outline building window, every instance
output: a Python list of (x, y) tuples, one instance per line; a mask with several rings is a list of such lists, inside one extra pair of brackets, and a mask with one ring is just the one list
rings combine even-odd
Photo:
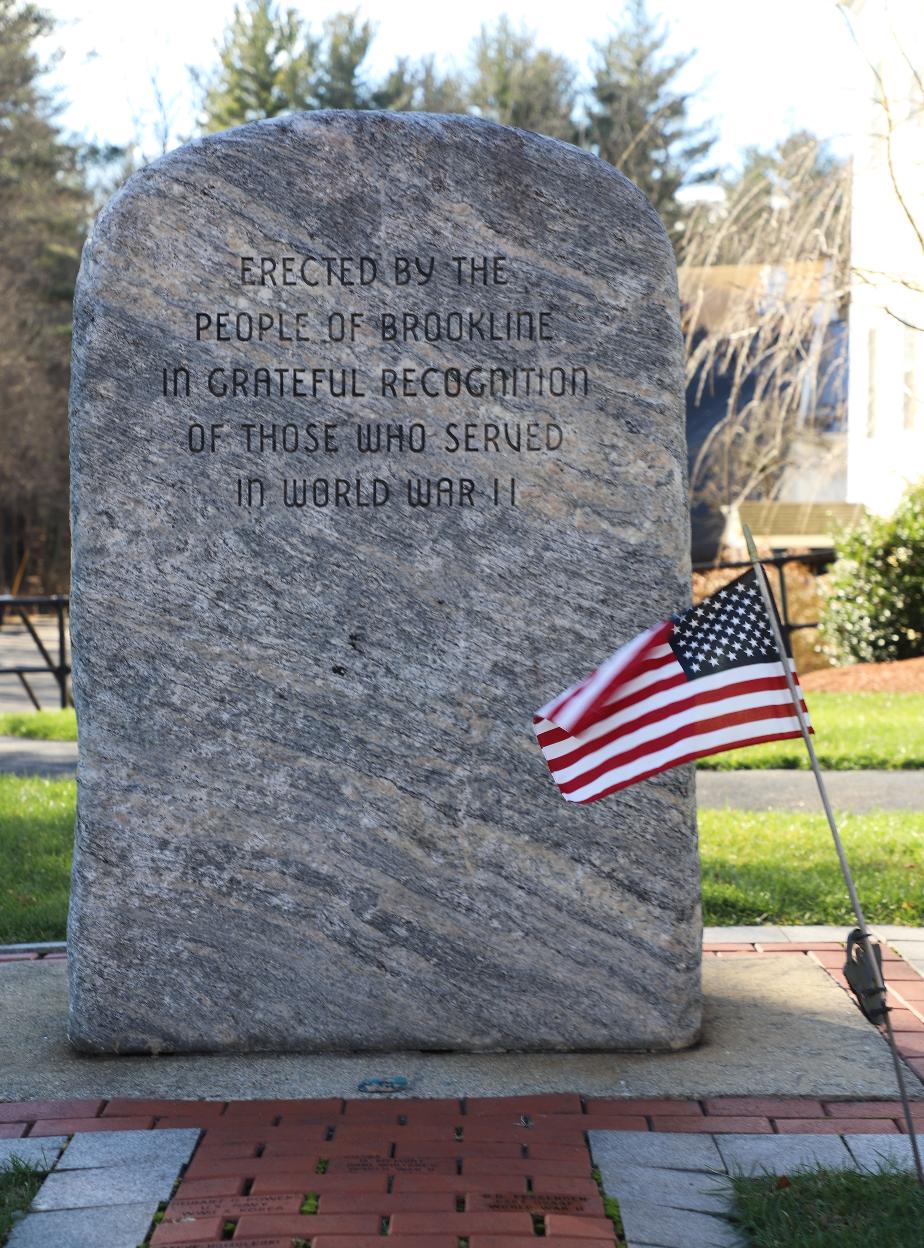
[(876, 362), (877, 332), (875, 328), (869, 328), (868, 335), (867, 368), (868, 372), (867, 387), (867, 408), (866, 431), (867, 437), (874, 438), (876, 431)]
[(904, 328), (903, 392), (903, 425), (905, 430), (914, 430), (916, 421), (916, 412), (918, 401), (917, 384), (916, 352), (918, 331), (907, 325)]

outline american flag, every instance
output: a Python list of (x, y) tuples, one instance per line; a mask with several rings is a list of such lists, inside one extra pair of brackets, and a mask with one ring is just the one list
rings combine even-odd
[[(752, 744), (801, 736), (801, 729), (755, 572), (751, 570), (701, 603), (648, 630), (621, 648), (595, 671), (543, 707), (534, 716), (534, 729), (552, 775), (566, 801), (589, 803), (664, 770), (704, 756)], [(799, 690), (798, 677), (789, 654), (786, 660)]]

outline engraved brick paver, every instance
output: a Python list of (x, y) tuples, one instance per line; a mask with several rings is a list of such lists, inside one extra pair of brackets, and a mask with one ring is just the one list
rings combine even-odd
[[(320, 1235), (312, 1241), (312, 1248), (458, 1248), (458, 1237), (450, 1235), (440, 1235), (408, 1236), (391, 1234), (385, 1241), (379, 1236), (350, 1236), (348, 1240), (340, 1236), (328, 1235)], [(285, 1240), (285, 1248), (290, 1248), (290, 1240)], [(236, 1238), (233, 1247), (237, 1248)]]
[(282, 1213), (298, 1213), (304, 1200), (304, 1194), (299, 1192), (285, 1194), (265, 1195), (247, 1195), (200, 1197), (179, 1196), (170, 1201), (164, 1216), (164, 1221), (182, 1221), (186, 1219), (206, 1219), (212, 1217), (221, 1217), (227, 1220), (235, 1220), (244, 1214), (259, 1213), (273, 1214)]
[(453, 1191), (441, 1192), (381, 1193), (325, 1193), (320, 1196), (318, 1212), (322, 1214), (341, 1214), (367, 1212), (387, 1216), (400, 1212), (412, 1212), (445, 1213), (456, 1212), (456, 1197)]
[(152, 1248), (174, 1248), (174, 1246), (218, 1240), (222, 1240), (225, 1219), (219, 1215), (187, 1222), (175, 1221), (163, 1221), (155, 1230), (151, 1238)]
[(238, 1220), (236, 1233), (244, 1237), (271, 1236), (293, 1236), (306, 1239), (322, 1234), (350, 1236), (379, 1234), (382, 1219), (376, 1214), (317, 1215), (285, 1214), (247, 1214)]

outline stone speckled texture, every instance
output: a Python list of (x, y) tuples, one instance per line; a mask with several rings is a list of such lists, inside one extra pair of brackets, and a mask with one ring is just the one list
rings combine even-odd
[[(701, 1013), (698, 884), (691, 769), (677, 769), (587, 808), (562, 802), (531, 734), (532, 711), (638, 632), (688, 602), (689, 578), (681, 354), (673, 254), (657, 217), (631, 183), (595, 157), (558, 142), (471, 119), (372, 113), (321, 113), (274, 120), (197, 141), (136, 174), (101, 215), (86, 248), (76, 299), (72, 403), (74, 688), (80, 727), (78, 824), (70, 927), (70, 1038), (83, 1051), (455, 1049), (460, 1050), (678, 1049), (697, 1039)], [(306, 312), (312, 331), (333, 312), (447, 309), (517, 310), (551, 309), (553, 342), (381, 343), (366, 329), (355, 344), (195, 341), (196, 311)], [(395, 500), (409, 475), (471, 477), (478, 491), (475, 507), (285, 508), (274, 492), (263, 510), (238, 507), (233, 486), (239, 476), (333, 478), (389, 481)], [(587, 368), (587, 396), (397, 399), (374, 392), (380, 368), (505, 366)], [(329, 256), (437, 256), (437, 276), (428, 287), (241, 287), (240, 256)], [(367, 396), (217, 400), (199, 382), (211, 368), (359, 368)], [(449, 452), (446, 422), (559, 422), (564, 442), (554, 451)], [(338, 455), (245, 455), (235, 428), (251, 421), (334, 424)], [(427, 426), (426, 452), (372, 456), (356, 451), (357, 421), (416, 422)], [(458, 286), (449, 277), (451, 256), (505, 256), (509, 285)], [(217, 453), (188, 453), (188, 422), (228, 424)], [(161, 370), (182, 363), (194, 374), (191, 397), (163, 398)], [(517, 507), (491, 505), (484, 486), (492, 475), (518, 478)]]

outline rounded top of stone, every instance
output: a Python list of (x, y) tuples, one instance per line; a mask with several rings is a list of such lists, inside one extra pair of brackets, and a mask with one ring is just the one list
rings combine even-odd
[(362, 153), (367, 160), (380, 151), (383, 164), (392, 154), (381, 146), (393, 139), (442, 147), (446, 155), (459, 143), (505, 145), (509, 151), (542, 166), (541, 176), (549, 194), (553, 195), (555, 180), (575, 178), (575, 201), (582, 213), (588, 211), (587, 194), (612, 197), (612, 207), (631, 208), (643, 223), (648, 246), (661, 246), (673, 262), (673, 251), (662, 221), (642, 191), (619, 170), (593, 153), (556, 138), (473, 115), (378, 110), (330, 110), (287, 113), (198, 137), (158, 158), (131, 176), (97, 218), (97, 233), (112, 209), (138, 197), (145, 198), (158, 178), (192, 171), (196, 165), (230, 149), (238, 150), (270, 142), (285, 144), (293, 138), (313, 140), (321, 149), (326, 144), (348, 144), (353, 139), (375, 144)]

